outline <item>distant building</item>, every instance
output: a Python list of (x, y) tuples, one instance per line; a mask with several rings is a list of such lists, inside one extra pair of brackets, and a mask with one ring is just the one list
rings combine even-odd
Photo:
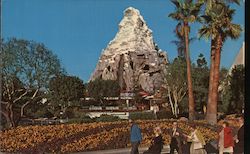
[[(245, 66), (245, 42), (243, 42), (242, 46), (238, 52), (237, 56), (235, 58), (233, 63), (229, 69), (228, 74), (226, 75), (230, 75), (234, 67), (238, 65), (242, 65)], [(224, 80), (221, 84), (220, 86), (219, 84), (218, 91), (222, 91), (224, 88), (228, 83), (225, 81)]]
[(229, 74), (231, 74), (232, 69), (237, 65), (241, 65), (245, 66), (245, 42), (243, 42), (242, 46), (239, 51), (234, 61), (229, 70)]

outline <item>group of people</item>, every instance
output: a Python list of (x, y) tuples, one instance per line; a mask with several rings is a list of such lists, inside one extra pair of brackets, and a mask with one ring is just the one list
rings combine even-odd
[(225, 121), (223, 123), (223, 128), (220, 130), (219, 135), (219, 141), (218, 145), (219, 149), (219, 154), (227, 153), (231, 154), (235, 153), (236, 154), (240, 154), (244, 153), (244, 117), (242, 116), (240, 117), (239, 118), (239, 122), (240, 128), (238, 131), (237, 135), (234, 135), (233, 130), (229, 127), (229, 123)]
[[(190, 135), (186, 135), (178, 126), (178, 122), (173, 122), (172, 128), (168, 130), (168, 134), (169, 134), (171, 138), (170, 147), (170, 154), (174, 154), (175, 149), (179, 154), (191, 153), (189, 154), (206, 154), (205, 146), (206, 144), (204, 138), (202, 134), (195, 125), (191, 125), (191, 131)], [(242, 115), (239, 119), (240, 128), (238, 131), (237, 135), (233, 135), (233, 130), (229, 127), (229, 123), (225, 121), (223, 122), (223, 126), (219, 133), (218, 144), (218, 148), (219, 154), (227, 153), (232, 154), (244, 154), (244, 118)], [(160, 154), (163, 148), (164, 142), (162, 136), (162, 132), (160, 127), (155, 127), (154, 130), (155, 137), (153, 139), (150, 148), (142, 154)], [(139, 154), (138, 148), (142, 140), (141, 131), (139, 127), (134, 121), (130, 120), (131, 124), (131, 154)], [(192, 143), (188, 152), (183, 150), (183, 145), (186, 141)]]

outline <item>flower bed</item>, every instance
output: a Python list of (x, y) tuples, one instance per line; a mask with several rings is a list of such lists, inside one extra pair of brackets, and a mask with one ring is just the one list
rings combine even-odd
[[(35, 126), (17, 127), (17, 128), (0, 132), (0, 143), (1, 151), (8, 152), (36, 153), (37, 151), (63, 153), (86, 151), (121, 148), (130, 147), (129, 139), (130, 135), (130, 124), (126, 121), (122, 121), (120, 122), (92, 123), (86, 124), (66, 124), (62, 125), (42, 126)], [(165, 145), (170, 143), (170, 137), (167, 130), (171, 128), (172, 124), (172, 120), (141, 120), (137, 122), (141, 129), (142, 130), (143, 140), (141, 144), (143, 146), (149, 146), (153, 137), (153, 128), (156, 126), (160, 126), (162, 129), (164, 141)], [(197, 123), (198, 128), (203, 134), (205, 138), (206, 142), (208, 142), (217, 138), (217, 133), (212, 129), (207, 127), (207, 123), (199, 121), (194, 123)], [(179, 126), (185, 134), (189, 134), (191, 130), (190, 129), (190, 123), (184, 122), (179, 122)]]

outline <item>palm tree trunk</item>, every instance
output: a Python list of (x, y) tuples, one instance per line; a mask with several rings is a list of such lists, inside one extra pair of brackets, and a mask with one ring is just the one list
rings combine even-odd
[(223, 36), (219, 35), (216, 40), (216, 50), (215, 54), (214, 71), (213, 77), (212, 92), (211, 96), (210, 113), (210, 117), (208, 121), (211, 124), (216, 124), (217, 122), (217, 113), (218, 95), (218, 90), (220, 75), (220, 61), (221, 55), (222, 41), (222, 37)]
[(187, 71), (187, 75), (188, 91), (189, 107), (189, 120), (193, 121), (195, 118), (195, 106), (193, 92), (192, 84), (191, 71), (191, 65), (189, 53), (189, 28), (188, 23), (184, 23), (185, 37), (185, 51), (186, 55)]
[(210, 118), (211, 102), (212, 98), (212, 87), (214, 75), (214, 71), (215, 55), (215, 40), (213, 39), (211, 39), (211, 48), (210, 63), (210, 72), (209, 85), (208, 100), (207, 105), (206, 116), (206, 120), (209, 121), (211, 120), (209, 120)]

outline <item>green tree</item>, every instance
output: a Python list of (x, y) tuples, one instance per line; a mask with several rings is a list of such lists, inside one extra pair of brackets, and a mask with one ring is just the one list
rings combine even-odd
[(203, 20), (203, 25), (201, 29), (199, 31), (199, 35), (208, 39), (211, 39), (211, 45), (210, 68), (209, 91), (207, 109), (207, 113), (206, 118), (208, 122), (212, 124), (216, 124), (217, 122), (217, 108), (218, 94), (218, 90), (220, 75), (220, 63), (221, 51), (224, 43), (227, 38), (235, 39), (239, 38), (240, 34), (242, 30), (240, 25), (232, 23), (232, 18), (235, 12), (235, 10), (230, 8), (229, 6), (224, 3), (224, 1), (212, 1), (212, 3), (210, 3), (211, 0), (207, 2), (206, 8), (205, 15), (202, 16)]
[(193, 89), (191, 73), (191, 64), (189, 50), (189, 38), (190, 28), (189, 24), (194, 22), (199, 19), (198, 16), (202, 5), (203, 4), (198, 2), (196, 3), (195, 3), (191, 0), (183, 0), (185, 1), (177, 0), (171, 0), (171, 1), (175, 6), (175, 12), (169, 14), (169, 18), (170, 17), (178, 21), (179, 23), (180, 34), (185, 37), (185, 56), (187, 65), (187, 77), (189, 105), (189, 118), (190, 120), (194, 120), (195, 118), (195, 106), (193, 93)]
[[(17, 114), (21, 117), (25, 116), (24, 112), (26, 107), (31, 103), (36, 102), (40, 99), (48, 87), (48, 81), (57, 74), (64, 72), (57, 57), (47, 48), (43, 44), (25, 40), (21, 39), (17, 39), (13, 38), (6, 42), (4, 41), (1, 42), (2, 46), (1, 59), (2, 57), (1, 69), (2, 89), (1, 109), (1, 113), (5, 118), (7, 122), (7, 127), (13, 127), (16, 125), (16, 121), (14, 119)], [(14, 108), (18, 108), (16, 107), (20, 107), (18, 113), (14, 112)]]
[(222, 96), (222, 103), (220, 106), (221, 110), (226, 113), (228, 114), (237, 113), (242, 113), (242, 110), (244, 110), (244, 105), (245, 83), (245, 69), (243, 65), (236, 65), (232, 70), (230, 74), (227, 77), (225, 81), (226, 84), (223, 85)]
[(203, 109), (206, 104), (208, 91), (209, 81), (209, 70), (207, 66), (207, 62), (203, 54), (200, 54), (198, 57), (197, 62), (196, 60), (196, 65), (193, 65), (193, 73), (194, 89), (195, 99), (196, 105), (196, 109), (200, 111), (204, 111)]
[(171, 107), (172, 112), (175, 117), (177, 117), (179, 113), (179, 104), (186, 95), (187, 91), (186, 73), (185, 71), (186, 66), (185, 59), (181, 57), (178, 57), (177, 59), (176, 57), (172, 64), (170, 64), (167, 68), (167, 74), (165, 74), (165, 78), (166, 96), (167, 98)]
[(105, 97), (119, 97), (120, 91), (120, 87), (118, 81), (112, 80), (104, 80), (99, 78), (92, 81), (90, 81), (87, 86), (87, 92), (89, 96), (95, 98), (96, 100), (100, 100), (101, 104), (103, 104), (103, 101)]
[(53, 78), (51, 80), (49, 84), (49, 90), (50, 100), (54, 107), (55, 106), (56, 107), (61, 106), (61, 108), (63, 109), (63, 113), (70, 105), (73, 105), (69, 103), (79, 102), (81, 97), (82, 99), (84, 96), (85, 89), (83, 81), (80, 78), (73, 76), (60, 75)]

